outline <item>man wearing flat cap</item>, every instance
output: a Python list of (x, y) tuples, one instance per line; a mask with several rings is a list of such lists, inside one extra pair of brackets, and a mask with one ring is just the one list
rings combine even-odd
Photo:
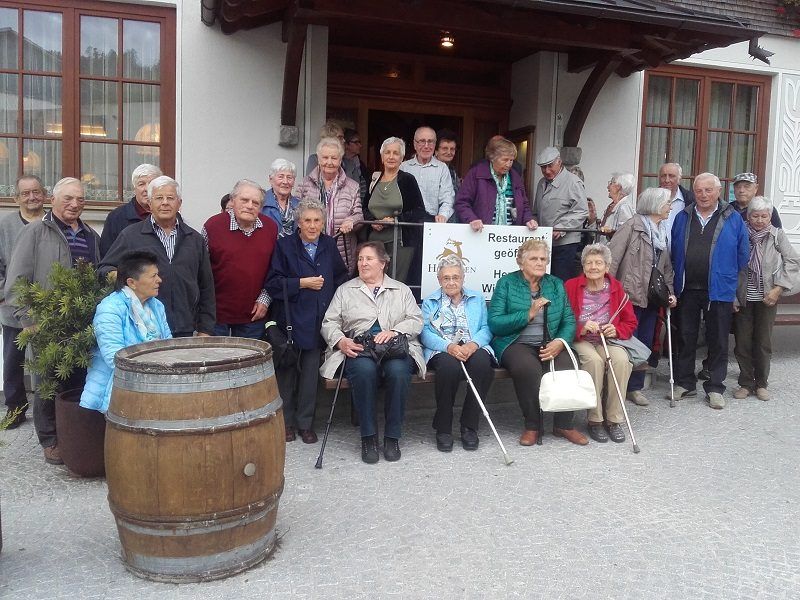
[[(546, 148), (539, 153), (536, 161), (541, 170), (543, 176), (537, 185), (532, 212), (536, 226), (547, 226), (555, 228), (574, 229), (581, 228), (588, 215), (588, 205), (583, 182), (575, 175), (563, 167), (559, 150), (552, 146)], [(579, 247), (581, 234), (576, 232), (566, 232), (554, 231), (550, 273), (565, 281), (577, 275), (575, 257)]]
[[(737, 174), (733, 180), (733, 184), (735, 199), (731, 204), (734, 209), (739, 213), (744, 221), (747, 222), (747, 208), (750, 202), (756, 195), (758, 191), (758, 180), (756, 174), (749, 172)], [(782, 228), (782, 223), (777, 211), (778, 210), (772, 209), (771, 225), (777, 228)]]

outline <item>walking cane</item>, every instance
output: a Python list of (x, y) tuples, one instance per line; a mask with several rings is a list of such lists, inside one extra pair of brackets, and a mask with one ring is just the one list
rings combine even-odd
[(609, 371), (610, 371), (618, 396), (632, 441), (634, 453), (639, 453), (640, 449), (635, 439), (625, 405), (624, 395), (622, 395), (620, 386), (612, 366), (611, 359), (604, 334), (600, 330), (600, 336), (604, 350)]
[(506, 466), (511, 465), (514, 461), (509, 456), (504, 445), (499, 436), (496, 429), (480, 396), (465, 366), (464, 362), (459, 361), (468, 383), (482, 411), (490, 426), (492, 431), (500, 446), (504, 456)]
[(326, 425), (326, 427), (318, 457), (314, 468), (321, 469), (322, 467), (323, 455), (326, 445), (334, 413), (336, 403), (339, 393), (344, 373), (347, 357), (345, 354), (344, 359), (342, 364), (335, 391), (329, 416)]
[(669, 380), (670, 386), (670, 408), (674, 408), (675, 404), (674, 393), (673, 361), (673, 352), (671, 330), (671, 309), (668, 305), (666, 309), (667, 327), (667, 338), (669, 349), (669, 370), (670, 376)]

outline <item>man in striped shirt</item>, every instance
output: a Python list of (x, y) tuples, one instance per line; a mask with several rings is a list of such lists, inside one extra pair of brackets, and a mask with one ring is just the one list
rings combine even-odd
[[(97, 265), (99, 254), (99, 235), (80, 219), (85, 203), (84, 187), (78, 179), (69, 177), (60, 180), (53, 188), (52, 209), (40, 220), (32, 222), (23, 229), (18, 238), (6, 273), (5, 296), (14, 308), (14, 314), (24, 329), (36, 327), (26, 307), (18, 305), (12, 287), (20, 278), (49, 287), (49, 276), (55, 262), (71, 269), (80, 259)], [(50, 464), (63, 464), (58, 446), (55, 419), (55, 402), (43, 401), (36, 392), (34, 396), (34, 424), (40, 443), (44, 450), (45, 461)]]

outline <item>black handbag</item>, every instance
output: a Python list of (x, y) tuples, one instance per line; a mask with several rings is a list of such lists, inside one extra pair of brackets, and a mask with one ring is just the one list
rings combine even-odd
[(293, 330), (290, 311), (286, 281), (284, 277), (283, 285), (284, 299), (284, 306), (286, 317), (286, 331), (282, 330), (280, 326), (274, 321), (267, 322), (265, 325), (265, 337), (267, 342), (272, 346), (273, 352), (273, 363), (276, 369), (298, 369), (300, 351), (293, 339), (292, 334)]
[(663, 274), (656, 266), (653, 265), (648, 286), (648, 303), (653, 304), (661, 308), (667, 308), (669, 305), (669, 300), (670, 292)]
[(357, 336), (352, 340), (356, 343), (363, 346), (363, 350), (358, 353), (358, 357), (363, 357), (372, 358), (375, 362), (379, 363), (384, 359), (390, 359), (403, 358), (408, 356), (409, 351), (408, 336), (404, 334), (399, 334), (384, 343), (376, 343), (374, 337), (371, 333), (367, 333)]

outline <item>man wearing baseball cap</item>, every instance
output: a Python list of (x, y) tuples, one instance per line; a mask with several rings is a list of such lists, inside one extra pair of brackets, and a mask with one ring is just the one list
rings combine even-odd
[[(744, 221), (747, 222), (747, 208), (750, 202), (756, 195), (758, 191), (758, 182), (757, 177), (754, 173), (748, 172), (736, 174), (733, 180), (733, 184), (735, 199), (731, 204), (735, 210), (739, 213)], [(782, 228), (782, 223), (777, 211), (778, 210), (772, 209), (771, 225), (777, 228)]]
[[(548, 226), (556, 228), (573, 229), (581, 228), (588, 215), (588, 207), (584, 185), (581, 179), (563, 167), (559, 149), (551, 146), (541, 151), (535, 160), (541, 169), (543, 177), (538, 181), (532, 212), (535, 226)], [(550, 273), (564, 280), (576, 277), (576, 264), (575, 257), (580, 244), (581, 234), (577, 232), (569, 232), (554, 231)]]

